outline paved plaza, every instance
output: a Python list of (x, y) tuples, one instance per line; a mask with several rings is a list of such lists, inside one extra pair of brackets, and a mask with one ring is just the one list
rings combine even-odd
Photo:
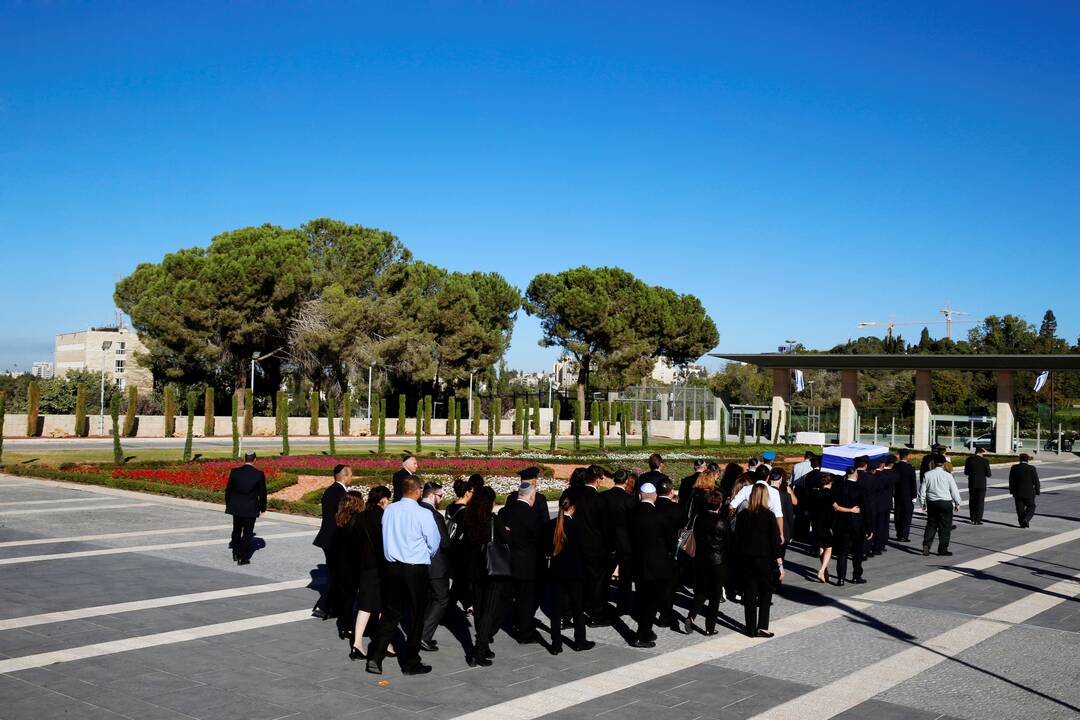
[(715, 638), (662, 632), (654, 650), (630, 649), (626, 625), (590, 630), (595, 650), (551, 656), (542, 645), (520, 646), (503, 632), (496, 637), (494, 667), (468, 668), (459, 638), (440, 627), (440, 652), (424, 655), (435, 668), (431, 675), (405, 678), (390, 659), (381, 678), (350, 662), (332, 623), (310, 618), (322, 553), (311, 544), (317, 521), (269, 513), (257, 524), (258, 548), (249, 567), (231, 563), (227, 544), (230, 521), (218, 507), (189, 501), (0, 475), (0, 717), (5, 720), (291, 718), (603, 718), (665, 720), (764, 718), (980, 719), (1075, 718), (1080, 711), (1080, 463), (1048, 462), (1038, 466), (1044, 487), (1031, 530), (1017, 529), (1012, 500), (1000, 487), (1007, 473), (995, 469), (983, 526), (970, 526), (961, 508), (949, 559), (919, 553), (923, 517), (917, 513), (912, 545), (891, 545), (888, 554), (867, 562), (868, 585), (824, 586), (807, 581), (813, 561), (796, 551), (787, 556), (788, 577), (773, 609), (775, 639), (751, 639), (740, 634), (741, 605), (724, 604), (724, 627)]

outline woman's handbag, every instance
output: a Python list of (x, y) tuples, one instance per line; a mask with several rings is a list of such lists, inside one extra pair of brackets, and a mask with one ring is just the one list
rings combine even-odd
[(676, 551), (676, 557), (679, 551), (684, 552), (689, 558), (694, 558), (696, 553), (696, 539), (693, 530), (696, 517), (693, 513), (693, 501), (691, 501), (690, 508), (690, 519), (688, 523), (679, 533)]
[(492, 516), (491, 523), (491, 534), (489, 542), (484, 545), (486, 572), (488, 577), (509, 577), (511, 573), (510, 550), (509, 544), (495, 541), (494, 524), (495, 520)]

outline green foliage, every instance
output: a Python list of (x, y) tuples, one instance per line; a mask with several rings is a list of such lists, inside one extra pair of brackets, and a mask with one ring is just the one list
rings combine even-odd
[(550, 431), (549, 446), (550, 450), (556, 450), (560, 426), (561, 401), (557, 398), (553, 401), (553, 411)]
[(86, 437), (89, 433), (88, 421), (86, 409), (87, 402), (86, 395), (86, 385), (81, 383), (77, 387), (74, 434), (79, 437)]
[(34, 437), (39, 435), (39, 415), (41, 395), (40, 384), (36, 381), (31, 381), (28, 386), (27, 395), (27, 424), (26, 435), (29, 437)]
[(280, 390), (276, 392), (275, 401), (275, 436), (281, 436), (283, 431), (283, 427), (287, 422), (287, 415), (284, 414), (283, 399), (288, 395), (285, 391)]
[(183, 454), (183, 462), (187, 462), (191, 461), (195, 411), (195, 407), (198, 402), (198, 393), (192, 390), (187, 393), (186, 401), (187, 417), (187, 423), (186, 436)]
[(379, 398), (379, 405), (378, 434), (378, 451), (380, 454), (385, 452), (386, 444), (386, 419), (387, 403), (386, 398)]
[(687, 448), (691, 446), (691, 418), (688, 409), (685, 413), (684, 424), (684, 444)]
[(522, 434), (523, 430), (524, 416), (524, 410), (523, 399), (520, 397), (515, 397), (515, 402), (513, 428), (512, 434)]
[(163, 392), (164, 432), (165, 437), (173, 437), (175, 433), (176, 399), (176, 388), (172, 383), (166, 385)]
[(493, 402), (493, 407), (492, 416), (494, 423), (494, 433), (497, 435), (501, 434), (503, 414), (501, 397), (496, 397)]
[(641, 441), (643, 447), (648, 447), (649, 441), (649, 421), (651, 412), (650, 408), (646, 407), (643, 412), (641, 424)]
[(525, 405), (519, 400), (518, 405), (521, 411), (522, 415), (520, 423), (522, 431), (522, 449), (529, 450), (529, 436), (531, 425), (527, 416), (527, 406)]
[(332, 455), (336, 454), (335, 431), (334, 425), (336, 408), (335, 407), (335, 401), (331, 396), (327, 401), (328, 434), (330, 454)]
[(745, 445), (746, 441), (745, 426), (745, 418), (744, 414), (740, 411), (738, 418), (739, 424), (738, 441), (740, 445)]
[[(341, 409), (341, 435), (346, 436), (351, 435), (352, 403), (352, 397), (350, 392), (347, 391), (342, 394)], [(377, 397), (372, 401), (373, 407), (369, 409), (369, 414), (374, 422), (377, 413), (377, 407), (374, 407), (378, 399)]]
[(278, 403), (283, 420), (281, 429), (282, 447), (282, 455), (288, 456), (290, 454), (289, 435), (289, 401), (287, 393), (282, 391), (278, 399)]
[(599, 404), (599, 417), (596, 422), (599, 442), (599, 447), (602, 452), (605, 448), (607, 431), (608, 431), (607, 422), (607, 418), (609, 410), (609, 403), (604, 402)]
[(593, 400), (590, 409), (590, 414), (591, 432), (601, 432), (599, 429), (599, 422), (600, 404), (598, 400)]
[(120, 404), (118, 395), (113, 395), (110, 404), (110, 408), (112, 435), (113, 461), (115, 465), (119, 465), (123, 464), (124, 458), (120, 437), (119, 410)]
[(627, 437), (629, 430), (630, 415), (629, 414), (629, 404), (625, 402), (620, 404), (619, 418), (620, 426), (620, 444), (622, 448), (627, 448)]
[(398, 394), (398, 413), (396, 431), (396, 435), (404, 435), (406, 432), (406, 400), (404, 394)]
[(480, 425), (482, 412), (481, 409), (481, 402), (478, 395), (474, 397), (472, 407), (470, 411), (470, 416), (471, 424), (470, 433), (477, 436), (480, 432)]
[(533, 433), (537, 436), (541, 434), (540, 407), (539, 393), (532, 401), (532, 413)]
[(309, 436), (318, 436), (320, 433), (319, 429), (320, 407), (320, 394), (316, 391), (310, 392), (309, 407)]
[(244, 434), (250, 436), (254, 434), (254, 424), (253, 420), (254, 414), (254, 405), (253, 390), (247, 387), (244, 391)]
[(204, 437), (214, 437), (216, 433), (215, 404), (215, 391), (213, 387), (208, 385), (205, 389), (204, 406)]
[[(87, 411), (99, 410), (104, 418), (107, 413), (112, 394), (121, 392), (116, 384), (106, 381), (104, 404), (99, 399), (99, 389), (101, 385), (101, 373), (88, 370), (70, 370), (61, 377), (42, 380), (26, 376), (29, 380), (19, 382), (20, 378), (11, 379), (14, 383), (10, 386), (23, 388), (18, 396), (21, 400), (17, 407), (12, 403), (16, 398), (13, 390), (9, 390), (9, 412), (25, 412), (30, 382), (37, 383), (39, 391), (38, 413), (43, 416), (75, 414), (78, 385), (83, 384), (87, 389)], [(7, 384), (0, 384), (1, 388)]]
[(498, 414), (498, 409), (501, 402), (496, 398), (490, 401), (491, 412), (488, 419), (487, 428), (487, 448), (490, 453), (494, 448), (494, 436), (497, 432)]
[(137, 431), (137, 416), (138, 394), (138, 388), (132, 384), (127, 387), (127, 399), (123, 433), (125, 437), (134, 437)]
[(239, 412), (239, 391), (231, 393), (231, 424), (232, 446), (232, 457), (235, 459), (239, 458), (240, 454)]
[(445, 435), (452, 435), (454, 431), (454, 424), (457, 402), (455, 397), (452, 395), (448, 398), (447, 421)]
[(461, 405), (460, 403), (455, 406), (454, 424), (455, 446), (455, 453), (460, 454), (461, 450)]
[(580, 440), (581, 432), (581, 428), (583, 420), (582, 404), (580, 400), (575, 400), (573, 403), (573, 411), (574, 415), (573, 420), (573, 432), (574, 450), (580, 450), (581, 445)]
[(431, 435), (431, 423), (433, 412), (433, 400), (431, 395), (424, 395), (423, 416), (424, 434)]
[(423, 398), (418, 398), (416, 403), (415, 424), (415, 452), (419, 454), (422, 450), (422, 437), (423, 421), (425, 410), (425, 403)]
[(706, 418), (706, 413), (704, 405), (699, 406), (699, 447), (705, 447)]

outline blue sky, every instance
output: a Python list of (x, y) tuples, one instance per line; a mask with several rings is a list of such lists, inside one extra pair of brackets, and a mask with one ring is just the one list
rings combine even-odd
[[(1080, 332), (1076, 287), (1080, 249), (1080, 5), (1065, 2), (745, 3), (523, 2), (147, 3), (8, 2), (0, 10), (0, 238), (4, 268), (0, 307), (0, 369), (51, 357), (52, 335), (112, 319), (111, 288), (117, 277), (180, 247), (204, 245), (221, 230), (266, 222), (292, 226), (323, 215), (392, 230), (421, 258), (457, 270), (496, 270), (523, 289), (534, 274), (585, 264), (623, 266), (645, 280), (699, 296), (718, 325), (723, 351), (766, 351), (788, 338), (823, 347), (858, 335), (859, 320), (932, 320), (945, 302), (975, 315), (1014, 312), (1037, 324), (1047, 307), (1055, 309), (1061, 334), (1073, 341)], [(538, 324), (522, 316), (507, 361), (527, 370), (547, 368), (556, 351), (537, 348)]]

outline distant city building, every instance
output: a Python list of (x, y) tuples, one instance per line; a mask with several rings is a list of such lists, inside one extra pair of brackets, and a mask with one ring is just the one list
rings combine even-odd
[(54, 374), (53, 362), (43, 361), (33, 362), (31, 373), (34, 376), (41, 379), (51, 379)]
[(519, 380), (525, 387), (532, 388), (536, 388), (549, 377), (547, 374), (542, 372), (521, 372), (519, 375)]
[(56, 335), (53, 368), (56, 377), (62, 377), (72, 370), (89, 370), (95, 372), (104, 372), (106, 379), (112, 380), (122, 388), (132, 385), (147, 390), (153, 389), (153, 378), (151, 372), (135, 363), (136, 353), (145, 353), (146, 349), (133, 330), (120, 326), (106, 326), (73, 333)]
[(555, 385), (561, 388), (565, 388), (576, 383), (576, 364), (565, 355), (553, 364), (552, 379)]
[(673, 365), (668, 358), (661, 356), (657, 358), (650, 377), (657, 382), (669, 385), (682, 383), (691, 377), (707, 377), (707, 371), (704, 366), (697, 364), (690, 364), (683, 367)]

